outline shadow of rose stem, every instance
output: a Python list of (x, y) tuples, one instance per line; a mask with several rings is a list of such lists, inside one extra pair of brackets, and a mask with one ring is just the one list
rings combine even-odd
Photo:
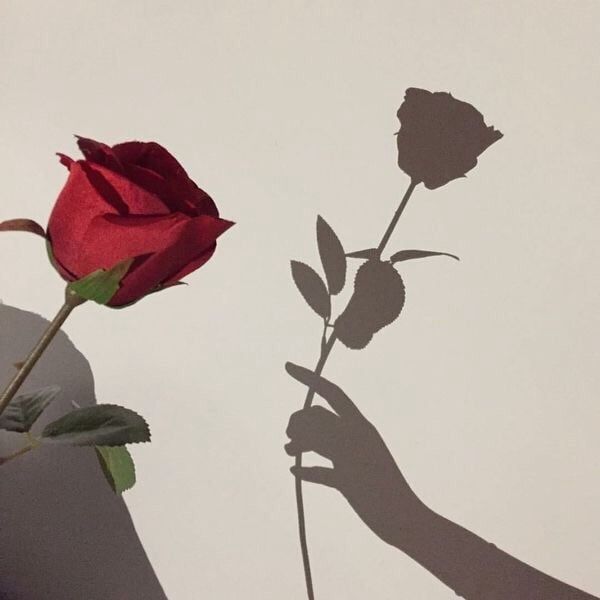
[[(295, 491), (298, 520), (298, 528), (308, 600), (315, 600), (307, 538), (302, 482), (300, 475), (295, 476)], [(381, 256), (415, 188), (420, 182), (411, 178), (411, 182), (404, 195), (377, 248), (377, 255)], [(335, 330), (322, 347), (321, 354), (313, 372), (318, 376), (321, 375), (336, 340)], [(314, 399), (315, 391), (311, 385), (307, 392), (303, 408), (310, 408)], [(302, 466), (302, 454), (297, 454), (294, 467), (297, 469)]]
[[(436, 189), (456, 179), (463, 177), (478, 164), (478, 157), (490, 146), (503, 137), (502, 133), (493, 126), (487, 126), (481, 113), (471, 104), (457, 99), (447, 92), (433, 92), (417, 88), (407, 88), (403, 101), (397, 113), (401, 126), (397, 134), (398, 167), (412, 179), (404, 196), (375, 251), (372, 264), (377, 264), (416, 186), (421, 182), (430, 190)], [(314, 595), (306, 536), (306, 530), (300, 474), (301, 458), (296, 458), (296, 496), (300, 538), (308, 598), (314, 600)], [(363, 348), (373, 335), (382, 326), (370, 328), (368, 339), (350, 340), (355, 345), (349, 345), (338, 328), (339, 317), (330, 338), (326, 340), (327, 321), (325, 326), (321, 348), (321, 355), (314, 371), (320, 375), (337, 337), (350, 348)], [(310, 407), (315, 393), (310, 387), (303, 407)], [(394, 276), (396, 284), (403, 292), (402, 281)], [(401, 305), (394, 310), (393, 318), (399, 316)], [(353, 315), (359, 320), (364, 316), (360, 312)], [(424, 253), (431, 255), (440, 253)]]

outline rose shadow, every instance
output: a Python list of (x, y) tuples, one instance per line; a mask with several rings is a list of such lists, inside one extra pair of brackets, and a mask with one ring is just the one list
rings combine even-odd
[[(166, 600), (165, 596), (137, 534), (125, 502), (110, 489), (102, 474), (93, 449), (45, 446), (0, 467), (0, 598), (7, 600), (34, 600), (49, 599), (74, 600)], [(64, 333), (60, 331), (21, 389), (28, 392), (49, 385), (59, 385), (61, 394), (34, 425), (34, 432), (72, 408), (71, 401), (85, 407), (96, 403), (93, 376), (89, 363)], [(0, 384), (5, 385), (14, 372), (14, 364), (24, 358), (46, 327), (48, 322), (36, 314), (0, 304)], [(0, 431), (0, 455), (6, 455), (23, 445), (21, 434)]]

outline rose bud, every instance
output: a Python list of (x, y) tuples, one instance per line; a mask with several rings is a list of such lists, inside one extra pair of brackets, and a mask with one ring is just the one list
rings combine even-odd
[(61, 154), (61, 161), (69, 170), (69, 177), (58, 198), (50, 217), (46, 235), (55, 267), (65, 280), (74, 281), (100, 269), (110, 269), (122, 261), (134, 259), (116, 293), (108, 303), (112, 307), (127, 305), (152, 292), (177, 284), (181, 279), (207, 262), (215, 251), (217, 238), (234, 223), (220, 218), (214, 201), (191, 180), (179, 162), (165, 149), (157, 143), (132, 141), (110, 146), (86, 138), (78, 138), (78, 145), (84, 156), (84, 160), (73, 160)]
[(400, 315), (405, 299), (405, 288), (401, 277), (390, 262), (382, 262), (377, 258), (373, 258), (364, 263), (357, 271), (354, 284), (354, 291), (348, 304), (342, 313), (335, 322), (334, 329), (337, 338), (348, 347), (354, 349), (362, 349), (370, 342), (374, 334), (391, 323)]
[(397, 113), (402, 127), (397, 135), (398, 155), (398, 166), (417, 183), (423, 182), (428, 189), (435, 189), (454, 179), (462, 177), (477, 165), (477, 157), (492, 144), (504, 135), (493, 127), (486, 126), (482, 114), (471, 105), (453, 98), (451, 94), (444, 92), (433, 93), (422, 89), (408, 88), (404, 100)]

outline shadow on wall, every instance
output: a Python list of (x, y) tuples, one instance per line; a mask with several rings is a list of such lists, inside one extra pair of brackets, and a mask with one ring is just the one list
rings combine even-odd
[[(5, 600), (150, 600), (166, 598), (138, 537), (125, 502), (108, 487), (92, 448), (45, 446), (0, 467), (0, 599)], [(31, 391), (49, 385), (59, 385), (61, 394), (44, 413), (34, 427), (35, 432), (69, 410), (73, 400), (83, 407), (95, 404), (94, 383), (89, 363), (62, 331), (45, 352), (21, 391)], [(38, 315), (0, 304), (0, 386), (5, 387), (14, 371), (14, 365), (25, 357), (49, 323)], [(0, 455), (5, 455), (22, 446), (21, 435), (3, 431), (0, 435)]]
[(294, 458), (304, 452), (314, 452), (331, 461), (332, 466), (294, 466), (291, 471), (302, 480), (331, 487), (339, 491), (366, 525), (385, 542), (401, 550), (451, 589), (459, 597), (469, 600), (600, 600), (596, 597), (562, 582), (517, 559), (463, 527), (438, 514), (423, 503), (408, 483), (376, 428), (365, 418), (351, 399), (335, 384), (303, 367), (288, 362), (286, 369), (292, 377), (311, 388), (327, 402), (333, 411), (317, 404), (292, 414), (287, 431), (290, 441), (284, 449)]

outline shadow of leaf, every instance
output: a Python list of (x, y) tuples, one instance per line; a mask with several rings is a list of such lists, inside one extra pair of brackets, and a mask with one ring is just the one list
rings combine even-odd
[(353, 294), (347, 306), (335, 322), (335, 332), (339, 340), (349, 348), (356, 349), (362, 349), (369, 343), (376, 332), (393, 322), (400, 314), (404, 305), (405, 297), (405, 288), (401, 277), (390, 263), (374, 259), (365, 263), (358, 269), (355, 280)]
[(409, 260), (427, 257), (436, 256), (447, 256), (455, 259), (456, 260), (460, 260), (458, 256), (449, 253), (432, 251), (415, 250), (411, 249), (412, 250), (402, 250), (395, 253), (390, 257), (390, 262), (393, 263)]
[(317, 239), (319, 252), (326, 278), (328, 289), (330, 294), (335, 295), (341, 292), (345, 284), (347, 266), (345, 253), (342, 245), (338, 237), (329, 224), (320, 216), (318, 216), (317, 223)]
[(292, 277), (299, 291), (305, 300), (314, 311), (324, 319), (328, 319), (331, 312), (331, 301), (325, 284), (319, 275), (308, 265), (299, 261), (291, 261)]

